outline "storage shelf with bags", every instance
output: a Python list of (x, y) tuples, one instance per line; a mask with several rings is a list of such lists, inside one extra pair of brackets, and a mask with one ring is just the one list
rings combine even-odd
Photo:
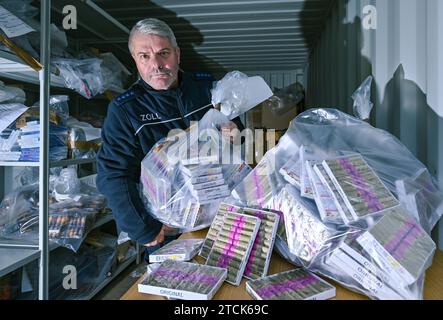
[[(8, 240), (0, 239), (0, 278), (37, 260), (39, 268), (38, 293), (38, 299), (49, 299), (49, 253), (60, 247), (61, 245), (49, 240), (48, 232), (49, 208), (49, 168), (64, 167), (75, 165), (95, 164), (96, 158), (81, 159), (70, 159), (55, 161), (50, 161), (49, 154), (49, 110), (43, 106), (49, 106), (50, 88), (59, 89), (67, 88), (64, 79), (59, 75), (53, 73), (58, 71), (50, 64), (51, 59), (49, 53), (51, 11), (58, 12), (63, 6), (62, 2), (41, 1), (40, 13), (40, 45), (42, 49), (40, 53), (40, 61), (42, 68), (39, 72), (30, 66), (18, 56), (11, 52), (0, 50), (0, 78), (9, 79), (38, 86), (40, 95), (40, 149), (38, 162), (24, 161), (0, 161), (0, 172), (3, 176), (3, 184), (0, 188), (0, 196), (9, 186), (12, 174), (4, 174), (18, 168), (39, 168), (39, 174), (39, 216), (39, 222), (38, 243), (31, 243), (19, 240)], [(86, 17), (83, 13), (88, 12), (88, 16), (92, 15), (96, 16), (95, 20), (90, 20), (104, 28), (116, 28), (126, 37), (130, 30), (124, 29), (118, 22), (108, 15), (91, 1), (69, 1), (77, 8), (79, 17)], [(140, 256), (137, 253), (119, 264), (111, 275), (107, 277), (91, 291), (82, 296), (82, 299), (90, 299)], [(85, 235), (91, 231), (107, 225), (114, 220), (112, 214), (108, 213), (95, 221)], [(107, 86), (108, 91), (119, 94), (125, 92), (123, 88), (111, 84)], [(95, 36), (99, 37), (105, 33), (92, 32)], [(78, 95), (73, 90), (71, 94)], [(98, 99), (104, 95), (97, 95)], [(99, 31), (99, 28), (91, 31)]]

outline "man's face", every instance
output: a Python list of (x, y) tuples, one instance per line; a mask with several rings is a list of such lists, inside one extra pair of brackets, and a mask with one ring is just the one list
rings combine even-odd
[(151, 34), (147, 35), (138, 33), (132, 37), (132, 55), (136, 63), (137, 68), (140, 75), (143, 80), (156, 90), (166, 90), (177, 85), (179, 65), (180, 61), (180, 48), (173, 48), (168, 38)]

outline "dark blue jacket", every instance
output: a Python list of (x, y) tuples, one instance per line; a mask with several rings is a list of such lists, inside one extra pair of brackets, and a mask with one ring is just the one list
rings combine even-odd
[[(198, 121), (211, 107), (211, 92), (213, 78), (205, 73), (179, 73), (180, 84), (178, 88), (164, 91), (153, 90), (146, 82), (140, 80), (124, 93), (113, 100), (109, 105), (106, 118), (102, 130), (102, 137), (103, 143), (98, 153), (98, 169), (97, 184), (98, 190), (108, 198), (108, 205), (112, 210), (119, 228), (129, 234), (130, 238), (142, 244), (151, 242), (160, 231), (162, 224), (151, 216), (146, 210), (140, 197), (138, 188), (140, 177), (141, 162), (145, 156), (156, 142), (165, 137), (171, 129), (185, 129), (189, 127), (190, 121)], [(240, 122), (236, 119), (237, 126), (242, 129)]]

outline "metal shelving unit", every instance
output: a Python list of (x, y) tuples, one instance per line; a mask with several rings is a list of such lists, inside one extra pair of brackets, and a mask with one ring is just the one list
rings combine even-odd
[(39, 258), (40, 254), (39, 250), (33, 249), (29, 249), (19, 248), (21, 249), (13, 248), (0, 248), (0, 254), (3, 258), (0, 261), (0, 278), (7, 274)]
[[(93, 163), (97, 160), (95, 159), (66, 159), (68, 160), (52, 161), (49, 163), (49, 167), (53, 168), (54, 167), (61, 167), (73, 165), (79, 165), (84, 164)], [(0, 166), (7, 167), (37, 167), (39, 166), (39, 162), (23, 162), (17, 161), (13, 162), (3, 161), (5, 162), (0, 162)]]
[(135, 261), (136, 261), (136, 254), (121, 263), (110, 277), (108, 277), (101, 283), (89, 294), (85, 297), (84, 297), (80, 300), (89, 300), (91, 299), (100, 291), (122, 272), (131, 264)]
[[(9, 52), (0, 51), (0, 76), (6, 78), (39, 85), (40, 91), (40, 149), (39, 162), (0, 162), (0, 167), (39, 167), (39, 245), (33, 244), (19, 243), (12, 241), (3, 241), (0, 245), (0, 277), (5, 275), (39, 258), (39, 283), (38, 298), (43, 301), (49, 298), (48, 286), (49, 280), (49, 252), (59, 247), (56, 243), (50, 243), (48, 235), (49, 203), (49, 167), (61, 167), (71, 165), (78, 165), (95, 162), (95, 159), (78, 159), (49, 162), (49, 107), (50, 87), (66, 88), (62, 78), (50, 73), (50, 31), (51, 9), (58, 10), (63, 3), (59, 1), (53, 3), (49, 0), (43, 0), (40, 7), (41, 17), (41, 49), (40, 56), (43, 69), (38, 72), (26, 65), (20, 58)], [(82, 25), (98, 36), (104, 38), (106, 34), (99, 31), (114, 28), (120, 35), (127, 35), (130, 31), (91, 1), (72, 1), (82, 13), (81, 17), (91, 17), (95, 28), (89, 28), (84, 24)], [(137, 258), (139, 254), (120, 264), (113, 276), (108, 278), (88, 295), (88, 299), (92, 297)], [(103, 225), (114, 219), (111, 214), (98, 220), (90, 231)], [(116, 93), (123, 93), (123, 88), (113, 87), (109, 89)], [(101, 28), (96, 27), (97, 23)]]

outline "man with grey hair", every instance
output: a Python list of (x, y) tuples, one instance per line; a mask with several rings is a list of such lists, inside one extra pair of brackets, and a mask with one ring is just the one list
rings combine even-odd
[[(112, 210), (119, 229), (128, 233), (131, 238), (146, 247), (145, 260), (149, 253), (159, 248), (162, 244), (177, 237), (168, 235), (172, 230), (151, 216), (145, 207), (139, 193), (139, 185), (141, 161), (155, 143), (168, 135), (171, 129), (187, 129), (192, 121), (197, 121), (212, 107), (211, 100), (212, 76), (204, 72), (188, 73), (180, 71), (180, 50), (173, 32), (165, 22), (152, 18), (139, 21), (132, 29), (129, 37), (128, 46), (141, 78), (131, 88), (110, 103), (102, 131), (102, 145), (98, 153), (98, 165), (97, 188), (107, 197), (109, 206)], [(229, 127), (237, 126), (241, 131), (242, 125), (237, 118), (234, 125), (230, 122)]]
[(173, 32), (167, 24), (160, 20), (151, 18), (139, 21), (133, 28), (130, 33), (128, 45), (131, 54), (135, 62), (141, 78), (155, 90), (166, 90), (177, 87), (178, 82), (178, 75), (180, 59), (180, 49), (177, 45), (176, 39)]

